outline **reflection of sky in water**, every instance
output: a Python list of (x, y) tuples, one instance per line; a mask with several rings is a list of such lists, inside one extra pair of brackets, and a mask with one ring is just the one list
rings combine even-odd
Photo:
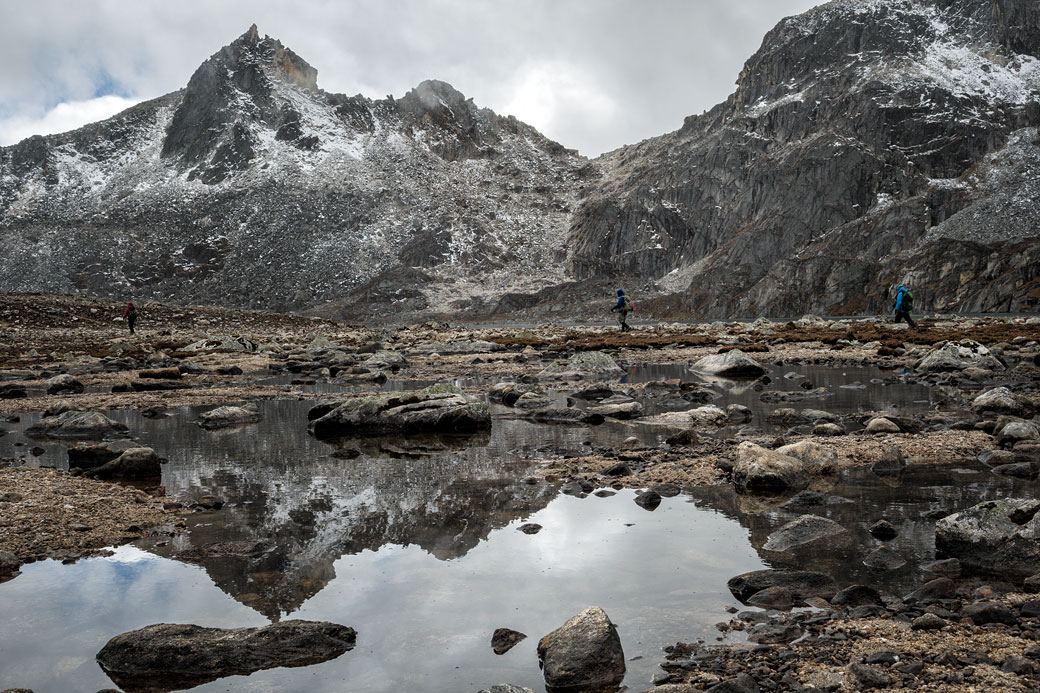
[[(588, 605), (601, 605), (618, 625), (627, 657), (644, 657), (629, 664), (629, 683), (648, 686), (660, 660), (660, 648), (677, 640), (712, 636), (712, 625), (726, 616), (722, 608), (735, 603), (724, 586), (730, 576), (762, 566), (747, 540), (747, 531), (734, 521), (679, 498), (668, 499), (652, 514), (636, 506), (629, 491), (609, 499), (561, 497), (529, 519), (546, 527), (536, 536), (516, 532), (517, 520), (462, 557), (444, 562), (416, 547), (389, 546), (338, 559), (335, 579), (288, 617), (333, 621), (357, 628), (358, 647), (334, 661), (303, 669), (279, 669), (213, 682), (196, 690), (348, 690), (393, 691), (410, 682), (430, 691), (471, 690), (506, 681), (541, 689), (535, 647), (539, 638)], [(92, 658), (114, 634), (153, 623), (186, 622), (225, 627), (259, 626), (267, 621), (216, 588), (202, 569), (123, 547), (114, 559), (92, 559), (69, 566), (48, 562), (26, 566), (22, 576), (0, 586), (0, 617), (7, 626), (0, 633), (0, 682), (32, 688), (37, 691), (95, 690), (109, 685)], [(530, 636), (503, 657), (490, 652), (490, 635), (498, 626), (520, 630)]]

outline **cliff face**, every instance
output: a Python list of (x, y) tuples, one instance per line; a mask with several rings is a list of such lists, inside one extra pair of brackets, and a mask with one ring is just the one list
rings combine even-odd
[(954, 0), (834, 1), (780, 23), (746, 64), (732, 97), (708, 113), (688, 118), (680, 130), (604, 156), (602, 182), (583, 199), (571, 227), (570, 269), (580, 279), (612, 274), (653, 281), (652, 288), (666, 295), (655, 303), (660, 310), (708, 317), (887, 311), (893, 286), (903, 281), (914, 287), (920, 308), (967, 311), (1036, 309), (1040, 298), (1040, 231), (1033, 208), (1037, 195), (1040, 70), (1035, 2)]
[(400, 99), (371, 100), (320, 91), (315, 68), (271, 37), (260, 38), (255, 26), (198, 68), (185, 89), (137, 106), (103, 122), (60, 135), (33, 137), (0, 152), (0, 290), (85, 291), (99, 295), (294, 310), (323, 306), (324, 313), (351, 318), (363, 313), (398, 317), (457, 311), (518, 287), (550, 285), (565, 280), (561, 263), (567, 219), (589, 163), (521, 122), (478, 107), (445, 82), (425, 81)]

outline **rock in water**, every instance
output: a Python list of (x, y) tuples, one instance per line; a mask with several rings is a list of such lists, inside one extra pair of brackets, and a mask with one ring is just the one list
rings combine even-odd
[(694, 369), (703, 372), (724, 377), (754, 378), (766, 374), (766, 369), (749, 356), (739, 349), (733, 349), (724, 353), (707, 356), (693, 364)]
[(109, 436), (125, 436), (128, 431), (128, 427), (109, 418), (98, 412), (90, 411), (85, 412), (75, 411), (67, 411), (55, 416), (43, 418), (35, 424), (26, 429), (25, 436), (36, 438), (99, 439)]
[(248, 424), (258, 422), (262, 419), (262, 415), (257, 404), (253, 401), (241, 406), (224, 405), (203, 413), (199, 415), (198, 425), (206, 429), (214, 429)]
[(616, 628), (602, 608), (590, 607), (568, 620), (564, 625), (541, 639), (537, 648), (539, 659), (542, 664), (546, 687), (554, 693), (575, 693), (600, 687), (615, 686), (621, 683), (626, 671), (624, 655)]
[(742, 574), (731, 578), (726, 585), (737, 599), (746, 603), (748, 598), (760, 591), (772, 587), (784, 587), (790, 590), (798, 600), (813, 597), (831, 598), (839, 591), (832, 577), (813, 571), (789, 570), (775, 570), (767, 569)]
[(921, 360), (917, 366), (917, 370), (921, 372), (952, 371), (963, 370), (967, 368), (979, 368), (985, 370), (1003, 370), (1004, 366), (996, 357), (992, 355), (988, 348), (975, 341), (966, 339), (959, 342), (947, 342), (939, 345)]
[(441, 391), (436, 387), (420, 391), (411, 391), (352, 397), (339, 402), (325, 413), (311, 420), (310, 431), (319, 438), (339, 435), (423, 432), (470, 432), (491, 428), (491, 417), (487, 406), (455, 391)]
[(739, 489), (755, 492), (796, 492), (805, 488), (809, 482), (809, 476), (802, 461), (746, 441), (737, 446), (737, 459), (734, 465), (732, 474), (734, 483)]
[(357, 635), (353, 628), (327, 622), (289, 620), (258, 628), (222, 629), (186, 624), (157, 624), (115, 636), (98, 652), (97, 661), (118, 686), (130, 690), (166, 690), (191, 687), (226, 676), (249, 674), (263, 669), (311, 665), (335, 658), (354, 647)]
[(937, 552), (949, 557), (958, 558), (964, 568), (977, 572), (1007, 576), (1027, 577), (1040, 571), (1040, 501), (1033, 499), (1004, 499), (996, 501), (987, 501), (939, 520), (934, 528)]
[(153, 479), (161, 477), (161, 460), (152, 448), (142, 447), (134, 447), (126, 450), (118, 457), (103, 464), (87, 472), (88, 476), (100, 479)]
[(846, 533), (845, 528), (833, 521), (823, 517), (809, 514), (805, 514), (782, 526), (772, 533), (763, 547), (767, 551), (783, 552), (796, 547), (823, 539)]

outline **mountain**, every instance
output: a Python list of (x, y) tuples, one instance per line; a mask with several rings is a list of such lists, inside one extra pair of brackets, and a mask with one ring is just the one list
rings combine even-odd
[(736, 90), (723, 104), (685, 121), (681, 129), (587, 160), (519, 121), (479, 107), (446, 83), (427, 80), (399, 99), (372, 100), (323, 92), (313, 66), (254, 27), (201, 65), (185, 88), (74, 132), (26, 140), (0, 151), (0, 290), (86, 292), (120, 298), (306, 311), (347, 320), (414, 320), (438, 317), (535, 319), (602, 316), (617, 285), (635, 294), (641, 315), (681, 318), (887, 312), (900, 281), (914, 288), (917, 308), (959, 312), (1040, 310), (1040, 182), (1040, 10), (1034, 0), (835, 0), (777, 24), (739, 74)]
[(569, 270), (578, 280), (614, 274), (652, 282), (657, 299), (641, 303), (644, 311), (717, 317), (745, 315), (851, 314), (888, 311), (895, 286), (904, 281), (915, 290), (917, 307), (945, 311), (1036, 311), (1040, 303), (1040, 216), (1037, 212), (1040, 165), (1040, 5), (1025, 0), (836, 0), (779, 23), (747, 62), (729, 99), (705, 114), (687, 118), (681, 130), (606, 154), (598, 163), (605, 175), (585, 196), (573, 219)]
[(294, 310), (323, 305), (341, 317), (356, 318), (354, 302), (389, 315), (456, 311), (485, 294), (558, 283), (565, 279), (558, 257), (564, 255), (566, 223), (589, 163), (518, 120), (481, 109), (445, 82), (425, 81), (399, 99), (373, 100), (327, 93), (317, 87), (317, 70), (277, 40), (260, 36), (255, 26), (199, 66), (185, 89), (136, 106), (105, 121), (65, 134), (31, 138), (0, 151), (0, 289), (89, 293), (116, 297)]

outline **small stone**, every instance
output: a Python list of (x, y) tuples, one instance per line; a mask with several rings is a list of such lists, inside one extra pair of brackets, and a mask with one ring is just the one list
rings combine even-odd
[(883, 541), (887, 541), (896, 537), (898, 533), (896, 529), (887, 521), (882, 519), (872, 525), (868, 530), (872, 536)]
[(529, 535), (537, 534), (543, 527), (539, 524), (535, 523), (526, 523), (516, 528), (522, 532)]
[(933, 613), (926, 613), (912, 621), (911, 626), (912, 630), (936, 630), (948, 625), (948, 622)]

